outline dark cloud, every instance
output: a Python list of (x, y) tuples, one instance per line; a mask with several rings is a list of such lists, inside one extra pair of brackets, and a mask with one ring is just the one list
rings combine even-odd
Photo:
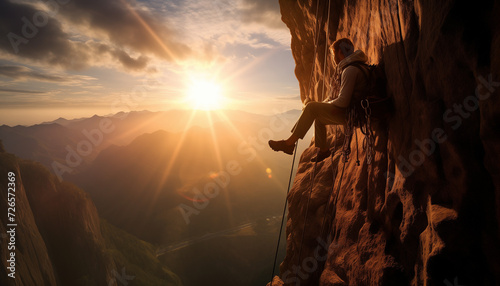
[[(0, 49), (7, 53), (37, 62), (47, 63), (72, 69), (80, 69), (87, 66), (88, 58), (88, 53), (81, 49), (83, 44), (70, 41), (68, 35), (62, 30), (61, 25), (57, 20), (51, 18), (42, 26), (43, 21), (38, 23), (40, 27), (35, 26), (33, 22), (33, 17), (38, 11), (31, 6), (3, 1), (0, 4)], [(36, 15), (48, 15), (39, 13)]]
[(167, 28), (162, 21), (156, 18), (150, 13), (138, 8), (135, 2), (128, 2), (125, 0), (71, 0), (69, 3), (61, 8), (61, 14), (70, 21), (76, 24), (87, 26), (92, 30), (102, 32), (114, 43), (120, 47), (127, 47), (139, 52), (152, 54), (171, 61), (183, 58), (191, 52), (189, 47), (177, 41), (178, 35), (172, 30)]
[(54, 73), (50, 73), (46, 71), (40, 70), (35, 70), (25, 66), (9, 65), (0, 65), (0, 78), (4, 77), (13, 79), (17, 81), (33, 81), (50, 82), (68, 84), (79, 84), (86, 83), (90, 80), (94, 80), (95, 78), (87, 76), (80, 75), (60, 74)]
[(14, 89), (2, 88), (0, 86), (0, 93), (6, 92), (9, 93), (14, 93), (31, 94), (41, 94), (46, 93), (41, 91), (25, 90)]
[(58, 75), (52, 75), (45, 73), (36, 71), (32, 69), (22, 66), (0, 66), (0, 76), (8, 77), (14, 79), (27, 79), (43, 81), (54, 82), (61, 82), (66, 81), (66, 78)]
[(281, 20), (281, 16), (279, 2), (278, 0), (243, 0), (243, 6), (241, 10), (242, 21), (246, 23), (259, 23), (271, 28), (280, 29), (287, 28)]
[(147, 65), (149, 61), (149, 58), (143, 55), (139, 56), (135, 59), (131, 57), (128, 53), (121, 49), (114, 49), (109, 46), (104, 44), (92, 43), (88, 43), (88, 45), (91, 49), (95, 51), (95, 54), (102, 56), (108, 54), (114, 59), (121, 63), (126, 69), (131, 70), (143, 70)]
[[(39, 11), (29, 4), (22, 4), (5, 1), (0, 1), (0, 51), (35, 62), (57, 66), (67, 69), (79, 70), (95, 64), (103, 65), (110, 58), (119, 63), (129, 70), (142, 70), (146, 68), (149, 61), (148, 55), (171, 61), (184, 58), (191, 52), (189, 48), (175, 40), (176, 35), (148, 12), (134, 8), (128, 2), (116, 0), (72, 0), (64, 5), (60, 5), (55, 9), (49, 5), (48, 10), (53, 12), (50, 18), (46, 12)], [(63, 23), (69, 23), (84, 31), (88, 31), (94, 40), (84, 42), (73, 40), (63, 27)], [(131, 57), (130, 52), (135, 54), (137, 58)]]
[(122, 50), (116, 50), (113, 54), (120, 62), (125, 67), (128, 69), (133, 70), (140, 70), (144, 69), (147, 65), (149, 60), (146, 56), (141, 56), (136, 59), (132, 58), (132, 57)]

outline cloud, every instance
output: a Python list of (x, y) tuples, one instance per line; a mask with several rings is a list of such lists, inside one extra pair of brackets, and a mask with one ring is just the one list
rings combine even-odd
[(245, 23), (256, 23), (264, 25), (270, 28), (277, 29), (286, 29), (286, 27), (281, 20), (280, 8), (278, 0), (243, 0), (240, 10), (241, 11), (242, 21)]
[(184, 66), (220, 66), (238, 53), (230, 49), (241, 44), (251, 48), (282, 49), (289, 46), (290, 35), (280, 18), (279, 4), (277, 0), (213, 0), (177, 0), (165, 1), (153, 0), (137, 2), (133, 0), (22, 0), (15, 3), (7, 1), (0, 2), (0, 58), (6, 58), (13, 62), (48, 67), (57, 67), (67, 70), (82, 70), (93, 66), (120, 67), (128, 71), (147, 72), (154, 70), (154, 65), (161, 65), (160, 60)]
[(97, 33), (102, 33), (109, 40), (118, 47), (124, 47), (129, 48), (137, 52), (154, 55), (166, 60), (173, 61), (184, 58), (192, 52), (189, 47), (177, 40), (179, 36), (174, 30), (169, 28), (163, 23), (163, 19), (156, 17), (145, 7), (141, 6), (135, 2), (128, 2), (124, 0), (72, 0), (66, 5), (61, 7), (61, 15), (70, 22), (74, 24), (84, 26)]
[(253, 47), (256, 46), (262, 47), (252, 35), (259, 34), (264, 35), (275, 40), (273, 47), (288, 47), (290, 43), (290, 33), (281, 19), (278, 1), (274, 0), (257, 1), (257, 2), (246, 0), (216, 0), (210, 1), (190, 0), (176, 1), (159, 1), (147, 2), (155, 9), (167, 15), (168, 19), (175, 23), (181, 23), (178, 28), (180, 33), (184, 35), (191, 45), (195, 46), (194, 51), (200, 51), (196, 41), (214, 41), (218, 51), (227, 56), (230, 51), (224, 50), (226, 44), (235, 45), (241, 44)]
[(14, 93), (31, 94), (42, 94), (46, 92), (41, 91), (25, 90), (13, 89), (5, 88), (1, 88), (0, 86), (0, 93), (6, 92), (7, 93)]
[(87, 59), (88, 53), (78, 53), (80, 49), (79, 44), (68, 40), (68, 35), (62, 31), (61, 25), (58, 21), (51, 19), (42, 27), (35, 26), (32, 20), (37, 10), (30, 5), (20, 4), (3, 1), (0, 4), (0, 35), (0, 48), (5, 53), (17, 56), (37, 62), (48, 63), (74, 69), (83, 68)]
[(85, 82), (95, 79), (93, 77), (78, 75), (57, 74), (44, 71), (39, 71), (23, 66), (8, 65), (0, 66), (0, 76), (9, 78), (20, 81), (28, 81), (32, 80), (44, 82), (64, 83), (75, 84)]
[(95, 55), (99, 58), (105, 57), (107, 55), (121, 64), (125, 69), (134, 71), (146, 69), (150, 59), (146, 56), (142, 55), (139, 56), (135, 59), (131, 57), (128, 53), (121, 49), (113, 48), (108, 45), (100, 43), (96, 43), (89, 40), (86, 44), (90, 49), (94, 51), (94, 55)]
[[(140, 6), (117, 0), (71, 0), (65, 5), (58, 5), (54, 0), (46, 3), (56, 3), (57, 9), (49, 5), (42, 10), (38, 10), (39, 6), (23, 3), (0, 1), (0, 52), (8, 57), (16, 59), (27, 60), (31, 62), (60, 67), (64, 69), (80, 70), (95, 65), (112, 65), (118, 63), (128, 70), (136, 71), (146, 69), (151, 56), (173, 62), (184, 58), (191, 53), (190, 48), (176, 40), (177, 34), (166, 27), (162, 22)], [(86, 34), (86, 36), (71, 34), (68, 30), (75, 31)], [(87, 37), (87, 41), (80, 40)]]
[(0, 66), (0, 76), (8, 77), (14, 79), (30, 79), (42, 81), (55, 82), (61, 82), (66, 80), (62, 77), (57, 75), (52, 75), (40, 72), (38, 72), (27, 67), (21, 66)]

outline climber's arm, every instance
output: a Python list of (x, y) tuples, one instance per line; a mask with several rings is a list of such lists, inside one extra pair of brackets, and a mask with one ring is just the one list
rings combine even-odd
[(356, 80), (358, 73), (358, 68), (352, 66), (346, 67), (342, 73), (341, 80), (341, 85), (339, 95), (336, 99), (330, 102), (338, 107), (345, 108), (349, 106), (352, 96), (356, 82)]

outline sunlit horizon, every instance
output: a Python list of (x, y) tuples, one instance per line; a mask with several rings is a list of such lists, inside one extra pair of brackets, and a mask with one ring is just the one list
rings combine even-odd
[[(286, 101), (282, 100), (262, 104), (256, 103), (225, 104), (223, 107), (216, 109), (196, 109), (190, 104), (167, 106), (161, 110), (157, 106), (140, 108), (132, 110), (124, 110), (112, 111), (109, 107), (95, 108), (8, 108), (10, 109), (0, 108), (0, 125), (16, 126), (18, 125), (25, 126), (29, 126), (51, 122), (61, 119), (70, 120), (76, 120), (88, 118), (95, 116), (110, 117), (120, 113), (137, 112), (159, 112), (182, 111), (190, 112), (195, 109), (201, 112), (229, 111), (241, 111), (259, 115), (269, 116), (292, 110), (299, 110), (301, 106), (300, 100), (291, 99)], [(225, 98), (226, 103), (231, 99)], [(187, 99), (183, 99), (184, 104)]]

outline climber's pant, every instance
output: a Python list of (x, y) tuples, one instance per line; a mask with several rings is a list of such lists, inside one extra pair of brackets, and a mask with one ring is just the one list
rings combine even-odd
[(329, 147), (326, 141), (327, 134), (326, 133), (326, 125), (336, 125), (345, 124), (346, 120), (346, 116), (345, 109), (340, 108), (330, 103), (316, 102), (310, 102), (305, 107), (300, 117), (292, 130), (293, 135), (299, 138), (303, 139), (303, 138), (310, 128), (313, 122), (315, 122), (315, 146), (324, 149), (329, 148)]

